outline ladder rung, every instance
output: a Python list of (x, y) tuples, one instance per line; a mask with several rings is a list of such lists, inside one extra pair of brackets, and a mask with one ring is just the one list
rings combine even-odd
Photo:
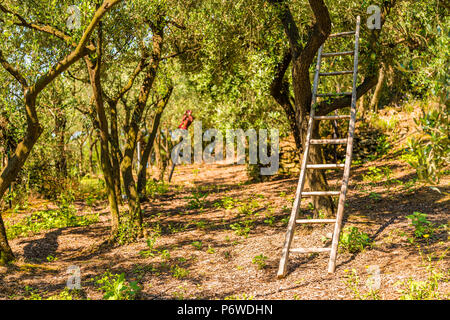
[(307, 224), (312, 223), (310, 224), (325, 223), (335, 223), (336, 221), (336, 219), (300, 219), (295, 221), (297, 222), (295, 223), (302, 224)]
[(347, 143), (347, 139), (311, 139), (310, 142), (312, 144), (345, 144)]
[(310, 164), (305, 168), (310, 169), (335, 169), (342, 168), (346, 165), (344, 164)]
[(318, 75), (323, 76), (331, 76), (340, 75), (349, 74), (353, 74), (354, 71), (352, 70), (344, 70), (346, 71), (329, 72), (321, 73)]
[(348, 32), (344, 32), (332, 34), (329, 36), (330, 38), (337, 37), (352, 35), (356, 34), (355, 33), (355, 31), (350, 31)]
[(322, 57), (328, 57), (339, 56), (350, 55), (354, 55), (354, 51), (345, 51), (341, 52), (334, 52), (326, 53), (322, 53)]
[(302, 196), (339, 196), (341, 192), (339, 191), (311, 191), (307, 192), (302, 192)]
[(331, 252), (331, 248), (296, 248), (288, 250), (292, 253), (314, 253), (327, 252)]
[(346, 119), (350, 119), (350, 115), (333, 115), (329, 116), (315, 116), (314, 119), (317, 120), (333, 120)]
[(335, 96), (339, 96), (352, 95), (352, 92), (343, 92), (341, 93), (321, 93), (316, 95), (319, 97), (324, 97)]

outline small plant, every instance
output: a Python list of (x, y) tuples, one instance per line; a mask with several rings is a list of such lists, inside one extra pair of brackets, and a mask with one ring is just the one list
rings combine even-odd
[(227, 196), (226, 196), (214, 205), (219, 208), (223, 208), (227, 210), (229, 210), (233, 209), (238, 201), (231, 197)]
[(370, 192), (369, 197), (370, 198), (374, 200), (375, 201), (380, 201), (381, 199), (381, 195), (375, 192)]
[(203, 245), (201, 241), (195, 241), (190, 244), (195, 247), (197, 250), (201, 250)]
[(363, 249), (371, 244), (371, 240), (367, 234), (359, 231), (357, 227), (347, 227), (342, 231), (340, 238), (340, 248), (351, 253), (355, 253), (363, 250)]
[(267, 214), (266, 217), (266, 219), (264, 219), (264, 223), (269, 224), (267, 225), (271, 226), (273, 225), (275, 221), (275, 217), (271, 214)]
[(377, 141), (376, 154), (379, 156), (385, 155), (391, 148), (391, 146), (389, 142), (388, 141), (387, 136), (384, 134), (377, 138)]
[(184, 198), (190, 200), (188, 203), (188, 207), (191, 209), (203, 209), (206, 204), (206, 198), (208, 195), (208, 193), (197, 192), (193, 192), (191, 196)]
[(223, 252), (225, 259), (229, 260), (230, 258), (231, 260), (231, 252), (229, 251), (225, 251)]
[(372, 166), (368, 168), (368, 172), (369, 171), (367, 175), (363, 175), (363, 181), (369, 181), (373, 183), (377, 182), (385, 178), (389, 179), (392, 173), (392, 170), (388, 167), (378, 167)]
[(108, 271), (101, 276), (95, 279), (95, 283), (101, 287), (98, 289), (104, 293), (103, 300), (134, 300), (141, 290), (141, 289), (137, 284), (137, 282), (132, 282), (128, 283), (125, 278), (125, 273), (117, 274), (112, 274)]
[(287, 225), (289, 223), (290, 217), (288, 216), (285, 217), (280, 220), (281, 221), (283, 225)]
[(447, 106), (443, 106), (435, 110), (426, 111), (422, 108), (422, 116), (418, 119), (414, 119), (418, 130), (421, 136), (413, 137), (408, 140), (408, 148), (404, 159), (415, 169), (419, 179), (433, 183), (439, 182), (441, 176), (445, 174), (445, 170), (450, 163), (450, 137), (448, 133), (449, 123), (449, 112)]
[(248, 295), (244, 293), (245, 294), (239, 295), (233, 295), (225, 297), (224, 300), (254, 300), (254, 296), (250, 295)]
[(183, 223), (169, 223), (168, 228), (170, 233), (172, 233), (172, 234), (185, 231), (188, 227), (190, 225)]
[(246, 238), (248, 237), (250, 230), (251, 232), (251, 228), (253, 221), (251, 220), (246, 220), (242, 222), (237, 222), (231, 225), (230, 226), (231, 229), (235, 231), (236, 235), (240, 236), (244, 236)]
[(160, 252), (161, 256), (162, 259), (166, 261), (170, 260), (171, 256), (169, 250), (165, 249), (164, 250)]
[(407, 194), (411, 193), (415, 191), (415, 187), (417, 182), (417, 179), (414, 178), (409, 180), (404, 183), (403, 182), (402, 188), (403, 192)]
[(188, 270), (177, 265), (171, 267), (172, 276), (175, 278), (180, 279), (186, 278), (189, 274), (189, 270)]
[(176, 291), (172, 293), (173, 297), (178, 300), (183, 300), (185, 299), (184, 295), (186, 294), (187, 290), (186, 288), (182, 286), (178, 286), (179, 291)]
[[(81, 293), (80, 291), (75, 289), (73, 290), (66, 288), (58, 294), (50, 296), (47, 298), (42, 297), (38, 292), (37, 294), (37, 290), (32, 288), (28, 286), (25, 286), (25, 295), (24, 300), (78, 300), (82, 299)], [(47, 292), (42, 293), (46, 295)]]
[(90, 194), (89, 194), (85, 201), (86, 201), (86, 205), (90, 207), (93, 207), (95, 205), (96, 201), (96, 199), (94, 195)]
[(37, 290), (29, 286), (25, 286), (25, 296), (26, 294), (25, 300), (43, 300), (42, 296), (38, 293), (37, 294)]
[(440, 297), (438, 290), (437, 292), (438, 287), (437, 280), (440, 279), (436, 277), (432, 277), (424, 281), (417, 281), (412, 278), (396, 283), (396, 285), (401, 287), (396, 291), (401, 294), (400, 296), (400, 300), (420, 300), (439, 299)]
[(414, 231), (414, 235), (416, 239), (424, 238), (426, 239), (432, 236), (435, 230), (434, 231), (434, 226), (431, 222), (427, 220), (427, 214), (422, 213), (418, 212), (414, 212), (412, 215), (408, 215), (407, 218), (411, 220), (411, 224), (413, 225), (415, 229)]
[(142, 279), (143, 275), (148, 272), (150, 273), (154, 273), (157, 275), (159, 275), (158, 270), (156, 267), (151, 264), (147, 265), (141, 265), (137, 264), (133, 267), (132, 271), (135, 275), (136, 274), (138, 279)]
[(205, 221), (202, 220), (195, 223), (195, 224), (198, 229), (205, 229), (207, 225)]
[(54, 257), (50, 255), (46, 257), (46, 260), (49, 262), (53, 262), (57, 260), (59, 259), (55, 257)]
[(275, 221), (274, 213), (274, 209), (270, 206), (268, 206), (267, 209), (267, 211), (265, 215), (264, 223), (268, 224), (268, 225), (272, 226)]
[(46, 300), (78, 300), (82, 299), (80, 291), (75, 289), (71, 290), (67, 288), (64, 289), (64, 290), (59, 293), (59, 294), (48, 297)]
[(118, 232), (116, 238), (118, 244), (122, 245), (135, 242), (139, 237), (140, 236), (140, 232), (139, 228), (134, 220), (130, 218), (129, 214), (127, 213), (126, 213), (122, 215), (123, 217), (118, 229)]
[(380, 300), (379, 291), (380, 290), (369, 289), (369, 291), (365, 293), (362, 292), (360, 288), (361, 286), (360, 282), (360, 278), (356, 270), (352, 269), (351, 271), (347, 270), (343, 270), (346, 274), (344, 283), (345, 283), (348, 290), (352, 292), (354, 300), (355, 299), (362, 300), (366, 300), (370, 299), (375, 300)]
[(209, 254), (214, 254), (216, 252), (214, 248), (209, 245), (208, 244), (208, 248), (206, 252)]
[(143, 257), (147, 258), (148, 257), (154, 257), (157, 251), (154, 247), (156, 243), (158, 236), (159, 235), (154, 235), (146, 240), (148, 250), (142, 250), (139, 254)]
[(238, 213), (241, 215), (245, 215), (250, 216), (254, 214), (255, 214), (256, 209), (259, 207), (259, 203), (258, 200), (254, 199), (247, 203), (241, 204), (238, 208)]
[(262, 255), (264, 254), (261, 254), (256, 256), (252, 259), (252, 263), (257, 265), (260, 270), (264, 269), (267, 265), (266, 262), (268, 258), (269, 257)]
[(163, 181), (158, 182), (153, 180), (149, 180), (147, 183), (146, 188), (146, 192), (149, 197), (154, 198), (157, 196), (165, 194), (169, 191), (169, 185), (167, 184)]

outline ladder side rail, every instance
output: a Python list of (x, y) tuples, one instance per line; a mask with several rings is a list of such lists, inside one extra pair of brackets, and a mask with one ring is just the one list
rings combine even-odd
[(279, 269), (277, 275), (279, 279), (285, 276), (287, 269), (287, 261), (289, 257), (289, 251), (293, 236), (295, 226), (301, 202), (301, 196), (305, 182), (305, 180), (307, 161), (309, 154), (311, 136), (314, 123), (315, 107), (319, 82), (319, 75), (320, 73), (323, 45), (319, 48), (313, 86), (311, 109), (309, 117), (306, 139), (306, 144), (302, 159), (302, 163), (298, 186), (297, 187), (296, 194), (291, 213), (285, 240), (284, 246), (282, 250), (282, 256), (280, 262)]
[(346, 195), (348, 187), (352, 157), (353, 145), (353, 141), (356, 119), (356, 107), (357, 95), (356, 91), (357, 85), (358, 61), (359, 55), (359, 45), (360, 23), (360, 16), (358, 16), (357, 20), (355, 36), (355, 48), (354, 63), (353, 84), (351, 108), (351, 116), (349, 124), (349, 130), (347, 147), (346, 152), (346, 159), (344, 169), (341, 191), (338, 204), (338, 208), (336, 216), (336, 222), (333, 234), (332, 247), (328, 268), (328, 273), (334, 273), (336, 264), (336, 258), (339, 241), (340, 233), (343, 217)]

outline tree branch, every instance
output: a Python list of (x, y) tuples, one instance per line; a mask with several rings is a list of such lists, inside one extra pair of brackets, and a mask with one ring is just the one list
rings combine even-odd
[(269, 0), (269, 2), (276, 6), (279, 11), (278, 16), (282, 23), (284, 27), (286, 35), (290, 44), (291, 51), (294, 61), (298, 57), (302, 49), (301, 44), (300, 38), (299, 31), (291, 12), (288, 6), (284, 0)]
[(171, 54), (167, 56), (161, 58), (162, 61), (165, 60), (178, 56), (184, 54), (188, 52), (195, 52), (200, 50), (201, 48), (199, 45), (198, 47), (190, 48), (188, 48), (182, 51)]
[(117, 94), (112, 100), (116, 102), (118, 102), (132, 87), (136, 78), (149, 64), (148, 60), (147, 62), (149, 56), (147, 48), (146, 49), (143, 45), (142, 50), (142, 52), (141, 59), (138, 64), (134, 70), (127, 83)]
[(0, 62), (4, 69), (14, 77), (24, 88), (28, 87), (27, 81), (26, 80), (19, 71), (19, 70), (14, 67), (8, 62), (6, 60), (3, 55), (2, 51), (0, 49)]
[(285, 52), (281, 61), (277, 66), (275, 76), (270, 86), (270, 91), (272, 96), (277, 102), (284, 110), (288, 118), (291, 129), (293, 133), (297, 148), (301, 149), (300, 131), (297, 125), (295, 114), (294, 104), (291, 98), (289, 90), (289, 83), (284, 78), (286, 72), (289, 66), (292, 59), (291, 51), (288, 48)]
[[(29, 22), (19, 14), (10, 10), (4, 6), (0, 4), (0, 11), (3, 11), (5, 13), (10, 14), (17, 18), (20, 22), (14, 22), (15, 25), (31, 29), (49, 34), (54, 36), (68, 43), (72, 43), (70, 44), (74, 47), (78, 46), (76, 42), (74, 42), (71, 36), (56, 28), (50, 25), (41, 23), (37, 24), (38, 23)], [(89, 46), (85, 46), (92, 51), (94, 49)]]
[(31, 89), (32, 93), (38, 93), (44, 89), (47, 85), (63, 72), (67, 70), (68, 68), (82, 57), (90, 53), (90, 50), (86, 49), (86, 45), (89, 40), (92, 33), (102, 18), (110, 8), (124, 0), (105, 0), (101, 6), (97, 10), (93, 18), (90, 23), (86, 28), (81, 38), (76, 47), (70, 54), (50, 68), (50, 70), (39, 78), (36, 83)]

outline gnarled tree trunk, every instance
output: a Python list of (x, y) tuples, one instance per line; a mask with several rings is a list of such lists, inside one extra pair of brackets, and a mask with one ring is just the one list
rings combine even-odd
[[(27, 130), (24, 138), (17, 146), (13, 156), (9, 160), (7, 165), (1, 174), (0, 179), (0, 199), (3, 197), (7, 189), (16, 178), (22, 168), (32, 149), (42, 133), (43, 129), (40, 125), (36, 110), (36, 100), (37, 94), (33, 92), (32, 94), (28, 88), (25, 91), (25, 106), (27, 118)], [(4, 264), (14, 259), (14, 256), (7, 239), (5, 226), (0, 214), (0, 264)]]
[(166, 95), (157, 104), (156, 110), (153, 121), (152, 129), (149, 136), (144, 149), (142, 156), (138, 174), (137, 191), (140, 196), (145, 189), (147, 179), (146, 178), (147, 166), (151, 152), (153, 148), (155, 140), (159, 127), (162, 114), (169, 100), (173, 90), (171, 85)]
[(129, 213), (131, 218), (135, 223), (138, 228), (140, 236), (144, 235), (143, 224), (143, 217), (140, 204), (140, 199), (136, 183), (133, 174), (133, 170), (132, 166), (136, 148), (140, 125), (154, 81), (156, 77), (161, 59), (165, 23), (162, 14), (156, 23), (151, 25), (153, 49), (151, 55), (151, 59), (143, 81), (138, 99), (129, 122), (125, 125), (126, 139), (125, 148), (120, 166), (122, 175), (124, 188), (128, 199)]
[(86, 63), (88, 71), (94, 98), (99, 130), (100, 144), (100, 160), (107, 190), (111, 216), (111, 226), (110, 239), (114, 240), (118, 234), (119, 224), (119, 212), (117, 196), (115, 187), (115, 183), (111, 161), (111, 154), (109, 146), (109, 135), (108, 124), (106, 115), (100, 78), (100, 72), (102, 53), (102, 38), (100, 30), (97, 42), (96, 58), (92, 60), (88, 56), (84, 59)]
[(108, 103), (110, 112), (111, 120), (111, 134), (110, 138), (111, 146), (111, 157), (112, 171), (114, 182), (115, 190), (117, 197), (118, 201), (121, 202), (121, 198), (122, 194), (121, 187), (120, 170), (121, 154), (119, 146), (118, 122), (117, 111), (117, 106), (118, 100), (109, 100)]
[(375, 90), (369, 106), (370, 110), (374, 112), (378, 112), (378, 107), (384, 82), (385, 74), (385, 68), (383, 63), (381, 67), (380, 67), (377, 84), (375, 88)]
[[(328, 10), (326, 6), (322, 0), (309, 0), (310, 5), (315, 18), (315, 22), (306, 45), (302, 48), (299, 32), (295, 21), (287, 4), (281, 0), (272, 0), (271, 2), (278, 6), (279, 17), (283, 25), (290, 44), (290, 53), (285, 55), (272, 85), (272, 94), (281, 105), (289, 105), (290, 100), (288, 95), (287, 82), (283, 81), (283, 77), (290, 59), (292, 62), (292, 84), (294, 95), (295, 124), (293, 123), (292, 115), (289, 115), (289, 107), (284, 107), (290, 120), (294, 135), (299, 135), (302, 146), (306, 144), (306, 134), (308, 126), (308, 120), (311, 103), (312, 93), (309, 69), (320, 46), (324, 43), (331, 31), (331, 22)], [(306, 182), (312, 191), (328, 190), (327, 180), (323, 171), (315, 170), (308, 170), (306, 177)], [(326, 215), (331, 215), (334, 211), (334, 205), (331, 197), (313, 197), (315, 215), (320, 211)], [(312, 163), (324, 163), (324, 158), (320, 146), (311, 146), (309, 158)], [(313, 129), (313, 137), (318, 137), (318, 125)], [(281, 99), (273, 94), (278, 92), (283, 98)], [(275, 91), (276, 87), (280, 88)]]

